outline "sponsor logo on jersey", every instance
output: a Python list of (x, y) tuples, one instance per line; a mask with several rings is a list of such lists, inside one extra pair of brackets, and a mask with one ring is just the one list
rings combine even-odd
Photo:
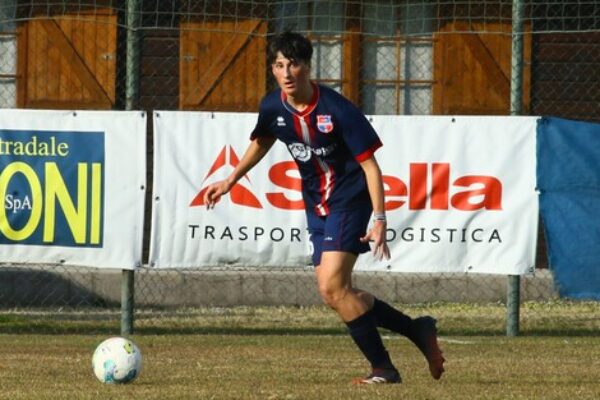
[(284, 121), (284, 117), (280, 116), (278, 116), (277, 119), (277, 126), (286, 126), (285, 119)]
[(337, 146), (335, 143), (328, 146), (327, 147), (313, 148), (303, 143), (296, 142), (288, 145), (289, 150), (293, 157), (297, 160), (303, 162), (309, 161), (313, 153), (319, 157), (324, 157), (329, 155), (335, 150)]
[(326, 133), (330, 133), (333, 129), (333, 123), (331, 117), (331, 115), (317, 115), (316, 117), (317, 123), (317, 127), (320, 132)]
[(289, 150), (292, 156), (297, 160), (303, 162), (310, 160), (311, 154), (310, 147), (302, 143), (293, 143), (288, 145)]

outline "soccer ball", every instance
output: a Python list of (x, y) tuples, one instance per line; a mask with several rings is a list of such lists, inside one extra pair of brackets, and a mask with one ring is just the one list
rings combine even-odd
[(103, 383), (126, 383), (131, 382), (139, 375), (142, 365), (142, 356), (140, 350), (133, 341), (120, 337), (113, 337), (104, 341), (97, 346), (92, 358), (92, 365), (95, 376)]

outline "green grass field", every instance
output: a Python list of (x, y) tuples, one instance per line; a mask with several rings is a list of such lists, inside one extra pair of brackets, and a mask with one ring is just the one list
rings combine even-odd
[[(96, 345), (110, 334), (103, 334), (44, 334), (25, 332), (0, 334), (0, 399), (305, 399), (598, 399), (600, 392), (600, 334), (593, 330), (575, 330), (573, 335), (563, 335), (564, 325), (555, 326), (557, 318), (543, 318), (535, 324), (535, 329), (525, 329), (522, 337), (508, 338), (503, 336), (501, 323), (493, 322), (493, 306), (489, 309), (476, 307), (434, 306), (423, 309), (411, 309), (412, 316), (430, 311), (440, 317), (440, 341), (447, 360), (447, 372), (440, 381), (431, 380), (424, 359), (407, 339), (384, 333), (384, 340), (403, 377), (402, 385), (357, 387), (350, 384), (351, 379), (366, 373), (369, 369), (331, 311), (320, 307), (298, 308), (263, 308), (210, 309), (165, 315), (160, 318), (140, 315), (136, 323), (137, 334), (132, 337), (140, 347), (144, 357), (144, 367), (140, 377), (132, 384), (119, 386), (100, 384), (92, 374), (91, 357)], [(0, 319), (0, 332), (23, 327), (24, 319), (4, 316)], [(44, 327), (58, 329), (65, 322), (53, 317)], [(479, 334), (474, 327), (461, 330), (462, 325), (472, 326), (477, 317), (483, 326)], [(597, 328), (598, 320), (577, 323)]]

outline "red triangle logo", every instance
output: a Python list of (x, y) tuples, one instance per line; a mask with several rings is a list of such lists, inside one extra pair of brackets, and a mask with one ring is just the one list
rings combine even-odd
[[(234, 204), (255, 208), (263, 208), (257, 197), (248, 189), (239, 183), (236, 183), (231, 189), (229, 193), (231, 199)], [(220, 152), (203, 180), (203, 183), (217, 171), (221, 168), (229, 165), (235, 168), (239, 163), (239, 158), (232, 147), (228, 145), (225, 145)], [(200, 191), (194, 198), (190, 204), (190, 207), (205, 205), (204, 200), (204, 195), (208, 187), (204, 187)], [(245, 176), (243, 177), (250, 183), (249, 177)]]

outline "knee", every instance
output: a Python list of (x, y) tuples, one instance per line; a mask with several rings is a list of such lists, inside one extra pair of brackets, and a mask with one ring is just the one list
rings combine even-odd
[(329, 284), (326, 282), (319, 285), (319, 293), (324, 303), (328, 306), (334, 309), (337, 309), (340, 303), (343, 301), (347, 294), (347, 289), (339, 286)]

